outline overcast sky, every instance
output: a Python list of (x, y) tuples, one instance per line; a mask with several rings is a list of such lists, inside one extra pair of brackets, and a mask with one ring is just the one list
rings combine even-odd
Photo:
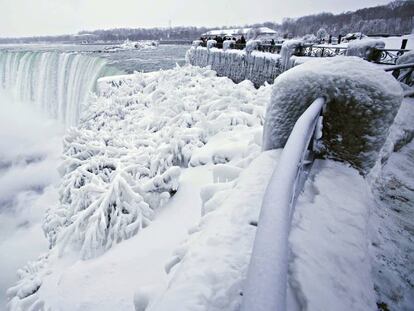
[(35, 0), (0, 0), (0, 37), (15, 36), (69, 34), (76, 33), (81, 30), (90, 30), (103, 28), (140, 27), (168, 26), (170, 21), (173, 26), (191, 25), (199, 26), (243, 25), (249, 23), (272, 21), (280, 22), (283, 17), (293, 17), (322, 12), (330, 12), (337, 13), (375, 5), (387, 3), (391, 0), (36, 0)]

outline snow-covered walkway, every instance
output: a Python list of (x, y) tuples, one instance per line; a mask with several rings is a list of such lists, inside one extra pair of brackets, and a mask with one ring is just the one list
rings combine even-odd
[(371, 275), (372, 265), (369, 250), (368, 218), (370, 209), (374, 203), (373, 199), (366, 181), (355, 169), (343, 163), (327, 160), (318, 160), (314, 164), (311, 174), (305, 185), (304, 191), (298, 200), (290, 236), (291, 255), (290, 264), (290, 285), (300, 306), (305, 310), (312, 311), (376, 310), (374, 287)]

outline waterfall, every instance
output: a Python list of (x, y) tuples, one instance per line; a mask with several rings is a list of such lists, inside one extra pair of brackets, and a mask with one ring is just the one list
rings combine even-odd
[(21, 51), (12, 52), (0, 51), (0, 91), (6, 91), (12, 94), (13, 98), (34, 105), (48, 116), (59, 121), (66, 126), (76, 125), (79, 119), (82, 107), (86, 102), (90, 93), (95, 91), (97, 78), (120, 73), (120, 71), (108, 65), (104, 59), (76, 53)]

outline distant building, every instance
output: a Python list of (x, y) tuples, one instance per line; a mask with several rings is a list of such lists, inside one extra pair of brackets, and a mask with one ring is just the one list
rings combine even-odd
[(243, 36), (247, 39), (259, 39), (259, 40), (272, 38), (276, 39), (278, 36), (277, 32), (267, 27), (258, 27), (256, 28), (246, 28), (226, 29), (222, 29), (212, 30), (202, 34), (202, 38), (209, 38), (209, 37), (213, 38), (217, 36), (223, 37), (229, 37), (239, 39)]

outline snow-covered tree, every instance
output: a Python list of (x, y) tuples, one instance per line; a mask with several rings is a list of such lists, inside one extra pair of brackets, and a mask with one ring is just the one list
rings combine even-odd
[(317, 31), (316, 36), (319, 41), (321, 41), (327, 38), (328, 36), (328, 34), (325, 28), (321, 28)]

